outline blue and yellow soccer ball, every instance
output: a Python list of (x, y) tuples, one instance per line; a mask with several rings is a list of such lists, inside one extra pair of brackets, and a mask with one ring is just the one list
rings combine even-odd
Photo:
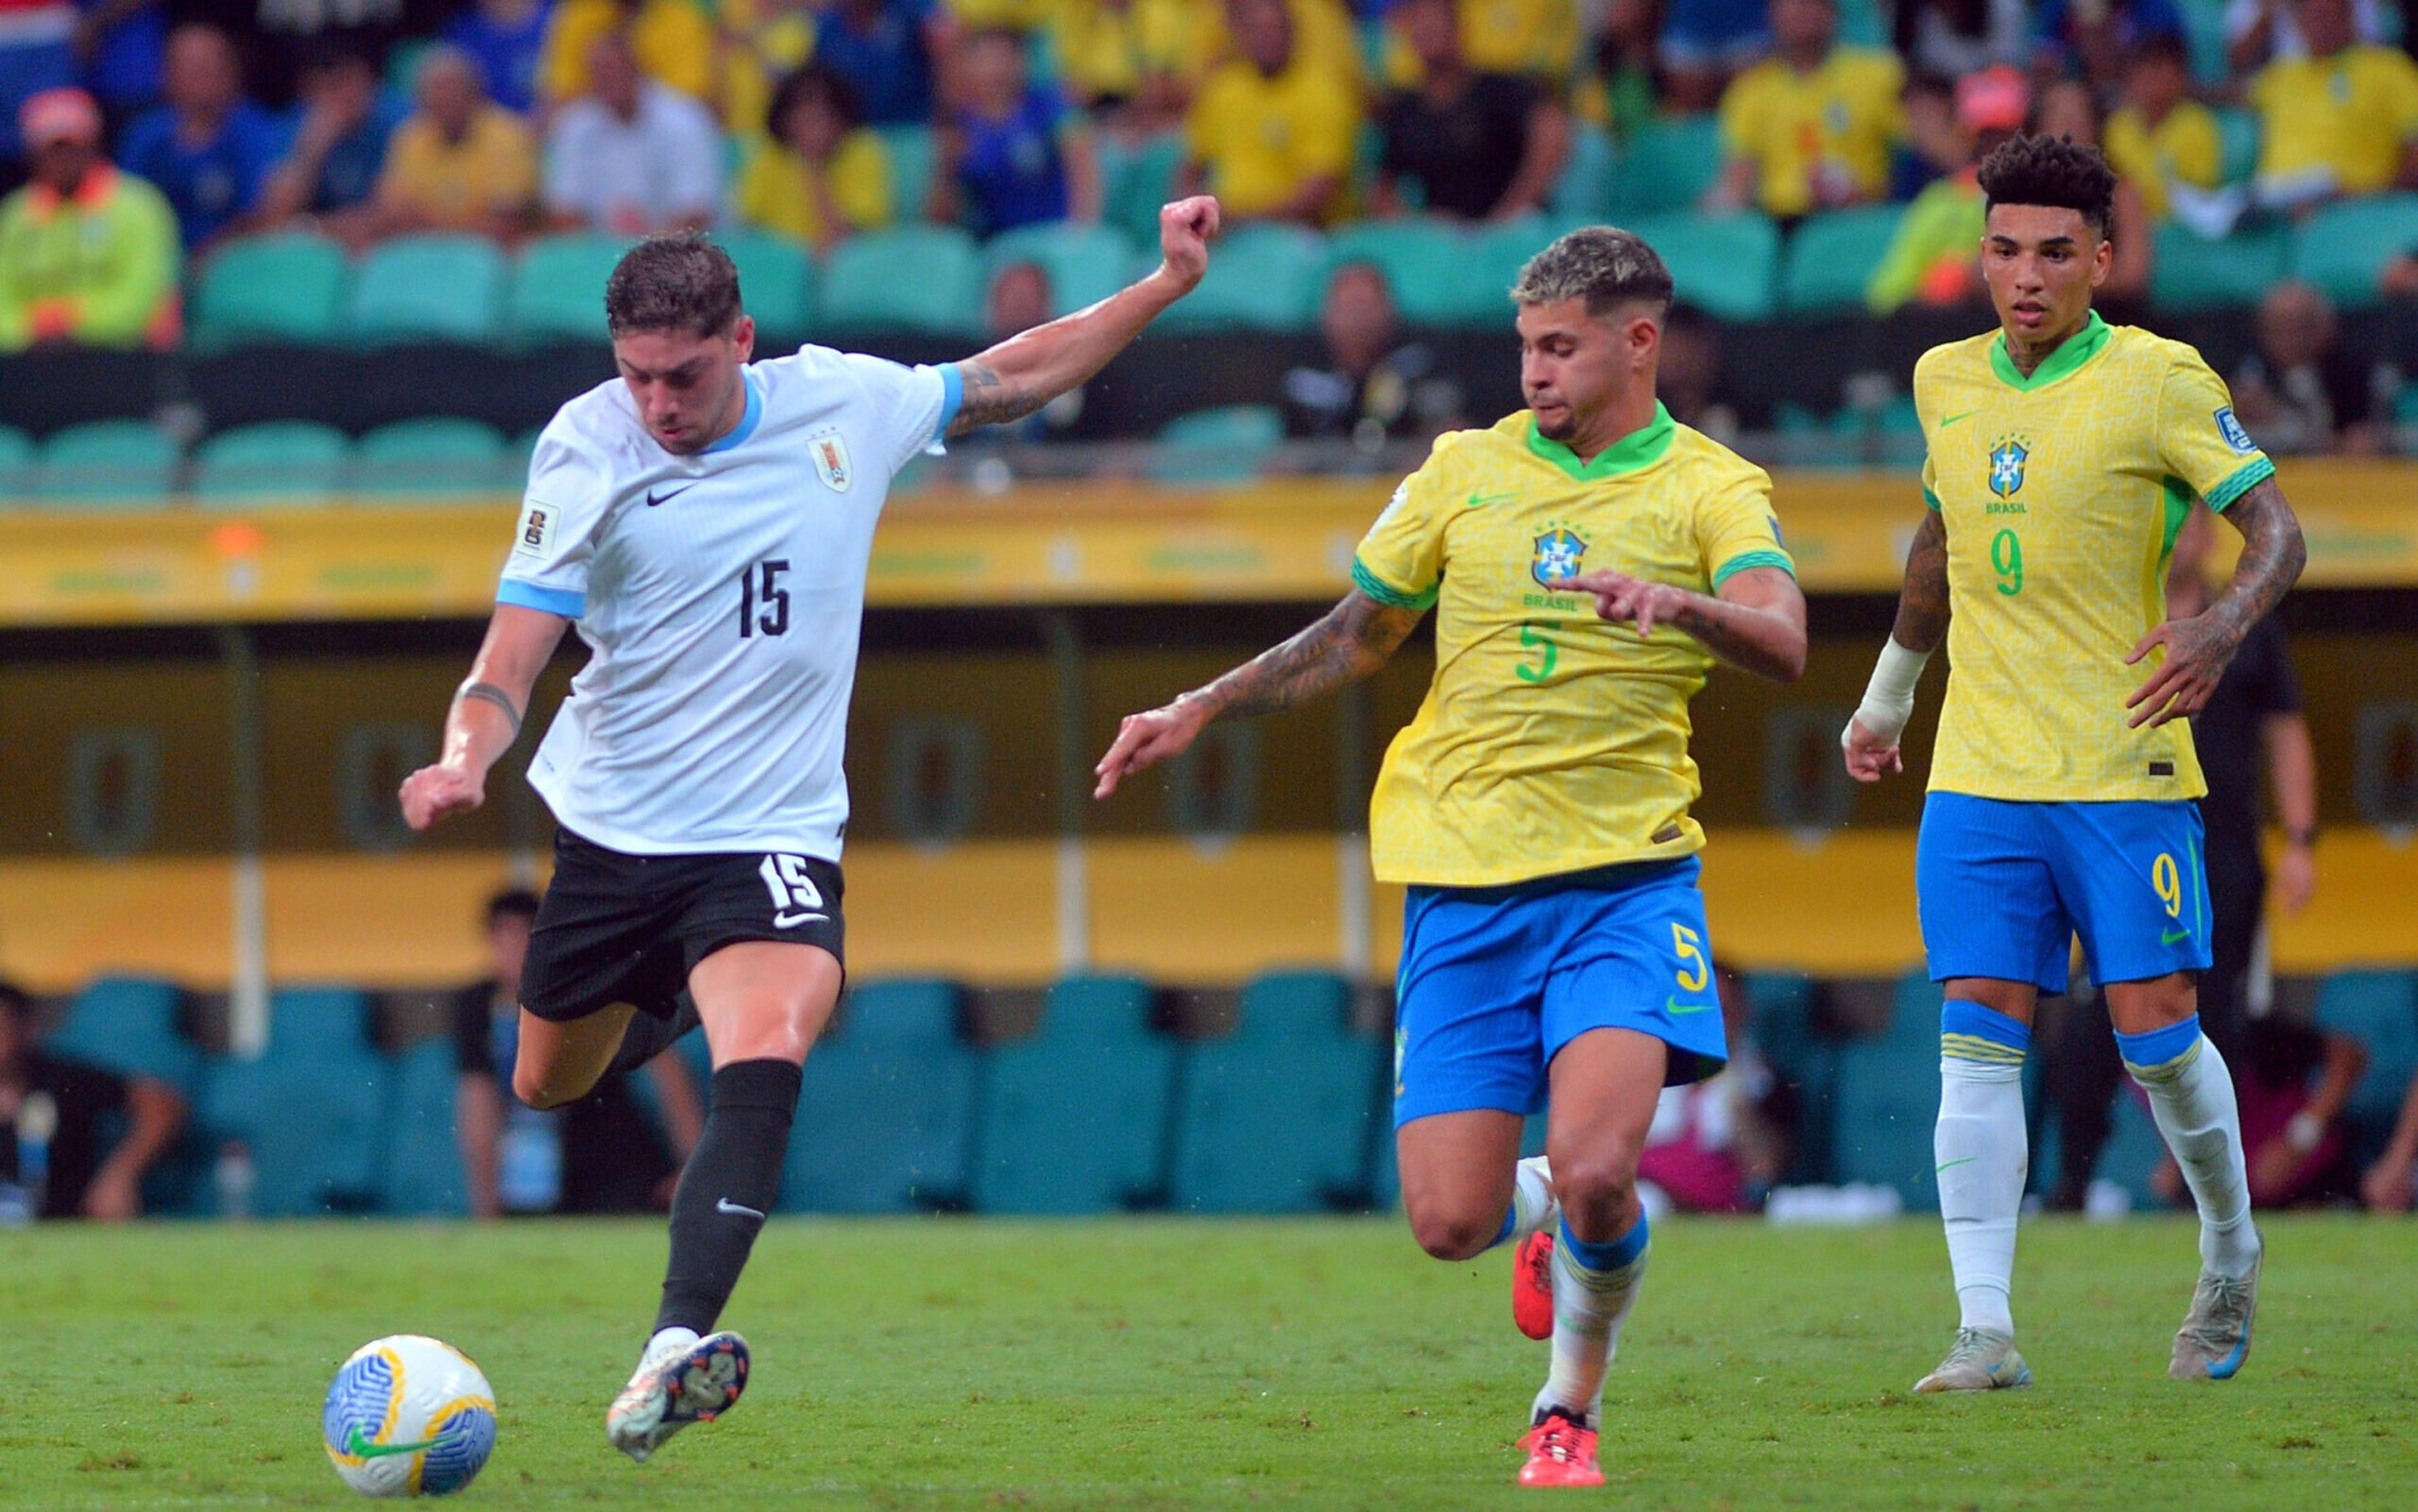
[(327, 1396), (323, 1417), (324, 1446), (338, 1474), (347, 1485), (368, 1496), (390, 1497), (448, 1494), (467, 1487), (493, 1452), (497, 1425), (494, 1393), (482, 1370), (463, 1353), (437, 1339), (409, 1335), (382, 1337), (361, 1347), (340, 1368)]

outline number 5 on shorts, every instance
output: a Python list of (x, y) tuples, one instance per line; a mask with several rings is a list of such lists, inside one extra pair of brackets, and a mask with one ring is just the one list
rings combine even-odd
[(1700, 937), (1686, 925), (1674, 923), (1672, 928), (1675, 955), (1682, 965), (1676, 975), (1677, 985), (1691, 993), (1703, 991), (1708, 981), (1708, 968)]

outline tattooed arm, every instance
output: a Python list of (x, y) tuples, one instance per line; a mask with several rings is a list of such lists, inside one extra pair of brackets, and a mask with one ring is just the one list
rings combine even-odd
[(963, 386), (960, 408), (947, 430), (950, 436), (1026, 417), (1090, 378), (1136, 338), (1151, 320), (1200, 283), (1207, 267), (1207, 244), (1219, 229), (1219, 210), (1216, 199), (1201, 195), (1167, 205), (1160, 211), (1162, 264), (1146, 278), (1083, 310), (1011, 337), (957, 364)]
[(1125, 718), (1113, 744), (1095, 768), (1097, 799), (1109, 798), (1122, 779), (1185, 751), (1206, 725), (1214, 720), (1247, 718), (1284, 710), (1365, 678), (1387, 663), (1425, 611), (1385, 605), (1354, 589), (1328, 614), (1295, 635), (1199, 689), (1185, 694), (1160, 709)]
[(1947, 542), (1943, 517), (1938, 510), (1928, 510), (1921, 523), (1908, 554), (1904, 584), (1890, 638), (1909, 650), (1926, 655), (1935, 649), (1945, 634), (1951, 619), (1947, 565)]
[(2165, 621), (2146, 634), (2127, 658), (2128, 664), (2139, 664), (2156, 645), (2166, 649), (2163, 663), (2127, 701), (2131, 726), (2155, 726), (2203, 710), (2249, 628), (2275, 607), (2300, 576), (2307, 557), (2300, 524), (2273, 477), (2263, 479), (2220, 513), (2245, 540), (2229, 588), (2197, 616)]
[(1792, 574), (1774, 567), (1756, 567), (1733, 573), (1712, 596), (1606, 570), (1568, 579), (1568, 587), (1595, 596), (1599, 619), (1634, 623), (1641, 636), (1649, 634), (1657, 624), (1668, 624), (1688, 633), (1722, 663), (1774, 680), (1792, 683), (1802, 674), (1807, 650), (1805, 601)]

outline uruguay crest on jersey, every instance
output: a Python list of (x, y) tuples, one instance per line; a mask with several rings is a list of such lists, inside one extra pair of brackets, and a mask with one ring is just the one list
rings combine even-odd
[(844, 493), (849, 489), (852, 475), (845, 440), (836, 429), (820, 433), (809, 439), (808, 450), (816, 472), (825, 485), (834, 492)]
[(1559, 526), (1535, 538), (1531, 574), (1540, 586), (1550, 587), (1578, 574), (1588, 543), (1565, 526)]
[(2023, 487), (2029, 449), (2022, 440), (2011, 437), (2000, 442), (1989, 454), (1990, 484), (1992, 491), (2002, 499), (2010, 497)]

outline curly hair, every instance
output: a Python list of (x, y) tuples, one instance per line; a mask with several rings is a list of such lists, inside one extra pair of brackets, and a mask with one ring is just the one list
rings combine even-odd
[(2002, 204), (2069, 208), (2078, 212), (2103, 240), (2108, 237), (2113, 221), (2113, 198), (2118, 177), (2097, 146), (2043, 134), (2018, 134), (1989, 153), (1979, 167), (1979, 183), (1985, 195), (1985, 213)]
[(1527, 261), (1509, 294), (1521, 305), (1543, 304), (1582, 298), (1590, 316), (1603, 316), (1621, 304), (1636, 301), (1651, 305), (1658, 319), (1667, 314), (1676, 293), (1673, 278), (1662, 259), (1642, 237), (1615, 226), (1585, 226), (1564, 235)]
[(615, 337), (640, 331), (685, 330), (700, 337), (716, 336), (729, 329), (742, 312), (738, 272), (728, 254), (698, 231), (652, 235), (635, 244), (621, 258), (607, 280), (604, 299), (608, 328)]

